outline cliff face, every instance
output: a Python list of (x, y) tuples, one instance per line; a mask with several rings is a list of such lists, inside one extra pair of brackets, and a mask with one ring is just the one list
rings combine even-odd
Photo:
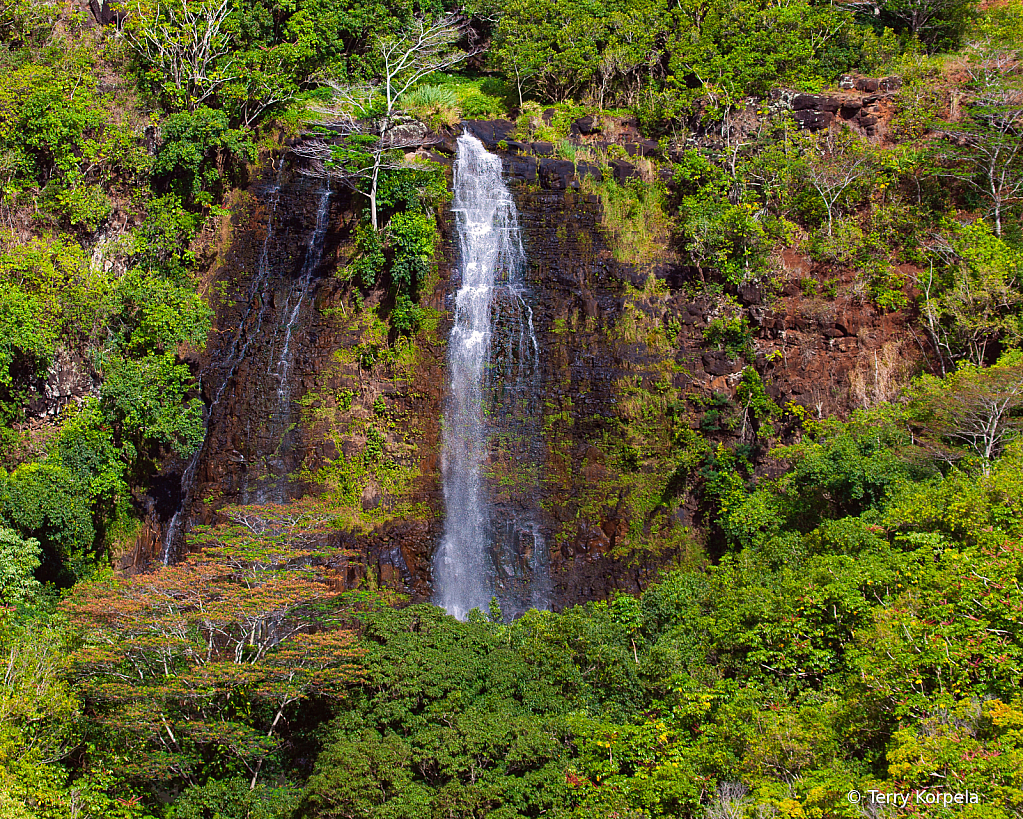
[[(805, 282), (829, 276), (792, 251), (783, 254), (783, 291), (769, 297), (753, 287), (733, 306), (753, 330), (753, 347), (742, 360), (706, 341), (707, 329), (725, 310), (722, 300), (693, 285), (693, 272), (679, 265), (667, 250), (643, 266), (615, 259), (603, 224), (601, 204), (570, 164), (521, 147), (502, 153), (520, 215), (541, 366), (535, 469), (523, 469), (520, 450), (494, 448), (486, 470), (497, 517), (524, 504), (536, 511), (550, 560), (554, 607), (642, 588), (666, 562), (699, 560), (702, 517), (697, 495), (699, 442), (761, 445), (735, 397), (744, 366), (755, 366), (775, 401), (803, 404), (813, 415), (840, 414), (885, 395), (915, 348), (902, 313), (881, 314), (858, 298), (852, 281), (832, 281), (826, 296), (809, 295)], [(180, 537), (171, 532), (174, 513), (191, 524), (214, 521), (224, 505), (313, 499), (341, 513), (345, 526), (328, 546), (354, 552), (347, 582), (380, 582), (421, 600), (431, 597), (432, 559), (443, 531), (440, 455), (441, 418), (446, 384), (445, 360), (458, 251), (452, 214), (442, 212), (437, 274), (425, 285), (425, 328), (411, 341), (390, 336), (376, 309), (385, 293), (358, 298), (346, 275), (355, 216), (345, 193), (330, 194), (296, 173), (270, 174), (234, 199), (230, 235), (211, 284), (217, 323), (201, 362), (203, 396), (210, 408), (206, 442), (195, 463), (169, 463), (156, 486), (149, 527), (124, 567), (143, 565)], [(637, 165), (621, 161), (615, 174), (638, 175)], [(509, 567), (505, 581), (514, 586), (524, 569)], [(499, 149), (500, 129), (491, 130), (488, 148)]]

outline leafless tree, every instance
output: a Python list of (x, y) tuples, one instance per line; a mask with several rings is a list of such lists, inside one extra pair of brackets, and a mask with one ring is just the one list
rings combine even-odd
[(705, 814), (708, 819), (742, 819), (751, 801), (748, 796), (748, 790), (745, 785), (740, 782), (723, 782), (718, 785), (717, 799), (708, 805)]
[(127, 13), (121, 25), (121, 34), (132, 49), (145, 61), (160, 70), (173, 86), (189, 111), (194, 111), (212, 96), (220, 87), (235, 78), (229, 74), (233, 61), (220, 62), (231, 52), (230, 36), (224, 24), (231, 10), (230, 0), (177, 0), (173, 2), (157, 2), (150, 7), (136, 0), (133, 4), (125, 3), (124, 9)]
[(375, 48), (383, 59), (384, 71), (381, 80), (381, 87), (386, 99), (385, 117), (391, 118), (400, 98), (417, 83), (428, 75), (452, 66), (468, 58), (474, 51), (458, 51), (453, 46), (462, 35), (464, 27), (458, 17), (450, 15), (433, 22), (417, 18), (401, 33), (376, 37)]
[(462, 27), (457, 16), (447, 16), (432, 22), (418, 18), (400, 34), (376, 37), (375, 46), (385, 68), (378, 84), (344, 84), (328, 81), (335, 95), (332, 105), (320, 109), (326, 127), (335, 133), (334, 139), (310, 141), (296, 149), (296, 153), (310, 161), (309, 173), (329, 177), (369, 199), (372, 228), (378, 231), (377, 194), (381, 171), (407, 166), (402, 155), (405, 150), (422, 146), (424, 134), (395, 123), (403, 95), (428, 75), (463, 61), (475, 51), (458, 51), (453, 47), (462, 34)]
[(922, 274), (914, 280), (923, 292), (923, 298), (921, 304), (921, 312), (928, 335), (937, 354), (942, 375), (946, 375), (948, 371), (946, 362), (950, 363), (954, 361), (955, 356), (950, 343), (947, 330), (942, 326), (942, 309), (941, 302), (937, 295), (938, 289), (938, 283), (935, 276), (933, 260), (928, 266), (927, 274)]
[(425, 143), (422, 131), (406, 132), (400, 126), (382, 130), (383, 120), (360, 120), (348, 116), (333, 118), (328, 124), (335, 136), (330, 140), (320, 138), (306, 141), (294, 149), (295, 154), (307, 160), (309, 164), (303, 173), (321, 178), (328, 178), (369, 199), (372, 229), (379, 230), (377, 200), (380, 172), (410, 167), (404, 156), (405, 151), (421, 147)]
[(1019, 66), (1012, 54), (1003, 49), (986, 49), (980, 44), (973, 48), (974, 57), (968, 65), (973, 81), (974, 91), (967, 103), (968, 116), (945, 131), (949, 147), (941, 156), (947, 167), (946, 174), (966, 184), (989, 202), (996, 235), (1001, 236), (1004, 211), (1012, 205), (1023, 201), (1023, 89), (1016, 78), (1011, 76)]
[(870, 168), (869, 155), (858, 151), (854, 147), (838, 137), (834, 131), (830, 129), (825, 133), (808, 137), (804, 152), (807, 180), (819, 195), (827, 211), (829, 236), (833, 234), (833, 223), (839, 200), (848, 189), (867, 175)]

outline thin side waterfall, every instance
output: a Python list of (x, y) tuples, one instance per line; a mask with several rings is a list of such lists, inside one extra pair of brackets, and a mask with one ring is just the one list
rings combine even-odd
[[(183, 535), (186, 510), (190, 505), (194, 488), (196, 471), (204, 446), (212, 415), (238, 367), (245, 358), (252, 340), (259, 336), (268, 301), (262, 296), (268, 282), (270, 273), (269, 253), (274, 234), (275, 221), (280, 191), (280, 173), (273, 185), (267, 189), (265, 196), (268, 204), (268, 211), (266, 232), (257, 263), (257, 268), (251, 282), (242, 318), (220, 367), (223, 373), (221, 383), (204, 415), (204, 440), (190, 458), (182, 474), (181, 483), (181, 501), (170, 521), (164, 536), (162, 560), (164, 565), (168, 565), (178, 542)], [(245, 329), (254, 311), (256, 312), (255, 327), (246, 334)]]
[[(196, 476), (212, 418), (239, 367), (246, 358), (252, 345), (264, 341), (264, 324), (272, 306), (269, 289), (273, 286), (272, 246), (275, 238), (280, 186), (280, 178), (265, 193), (268, 213), (266, 230), (240, 322), (225, 353), (214, 372), (220, 379), (204, 418), (204, 442), (187, 462), (181, 478), (181, 502), (168, 524), (164, 537), (162, 560), (165, 566), (170, 563), (184, 535), (195, 487)], [(294, 335), (316, 271), (322, 259), (323, 246), (328, 224), (330, 189), (319, 192), (315, 228), (308, 242), (303, 266), (281, 312), (282, 319), (273, 330), (270, 342), (270, 375), (276, 384), (270, 403), (274, 408), (268, 420), (274, 433), (283, 439), (288, 427), (291, 409), (291, 387), (289, 378), (295, 357)], [(268, 486), (260, 486), (254, 501), (283, 500), (283, 488), (273, 479)]]
[(310, 240), (293, 303), (291, 293), (285, 308), (287, 319), (283, 329), (283, 339), (275, 363), (274, 372), (278, 381), (278, 408), (286, 411), (290, 401), (290, 386), (288, 378), (295, 357), (291, 348), (294, 331), (302, 308), (308, 294), (312, 278), (322, 260), (323, 246), (328, 226), (330, 191), (329, 187), (320, 192), (314, 232)]
[[(460, 286), (456, 294), (454, 322), (448, 344), (449, 386), (443, 422), (442, 474), (446, 514), (444, 534), (434, 562), (435, 602), (462, 620), (474, 608), (486, 609), (496, 595), (506, 615), (516, 615), (529, 606), (545, 607), (549, 601), (546, 550), (534, 507), (539, 465), (537, 414), (539, 348), (533, 325), (533, 317), (522, 275), (525, 259), (514, 201), (501, 176), (501, 158), (487, 152), (478, 140), (467, 133), (459, 138), (454, 177), (454, 203), (460, 247)], [(515, 492), (497, 488), (515, 485)]]
[[(294, 335), (309, 293), (313, 278), (322, 261), (324, 243), (329, 225), (329, 205), (331, 194), (330, 188), (326, 186), (319, 194), (315, 226), (308, 243), (302, 269), (295, 285), (291, 290), (282, 309), (283, 322), (276, 327), (270, 345), (270, 366), (268, 374), (276, 380), (276, 401), (268, 419), (272, 438), (279, 439), (279, 447), (283, 446), (289, 430), (292, 411), (292, 386), (290, 375), (295, 361)], [(253, 497), (243, 496), (244, 501), (260, 503), (275, 502), (280, 503), (285, 501), (284, 479), (278, 476), (271, 478), (258, 487)]]

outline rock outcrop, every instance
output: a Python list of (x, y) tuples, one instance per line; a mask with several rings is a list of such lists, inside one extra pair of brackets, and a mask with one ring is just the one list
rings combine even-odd
[[(370, 309), (387, 295), (377, 290), (361, 310), (352, 298), (346, 274), (356, 205), (339, 192), (331, 200), (323, 257), (300, 309), (285, 406), (272, 364), (275, 331), (294, 307), (293, 297), (320, 194), (315, 183), (296, 174), (266, 179), (232, 202), (232, 239), (215, 274), (216, 326), (202, 363), (205, 400), (212, 408), (189, 515), (194, 522), (215, 520), (223, 505), (333, 493), (352, 509), (351, 524), (330, 546), (356, 555), (346, 570), (350, 585), (374, 579), (420, 600), (430, 598), (432, 557), (442, 532), (443, 500), (440, 485), (440, 431), (447, 337), (458, 253), (451, 214), (441, 214), (443, 242), (437, 272), (424, 295), (439, 320), (405, 358)], [(709, 406), (730, 406), (747, 362), (705, 340), (722, 304), (709, 295), (687, 296), (694, 272), (669, 260), (644, 268), (615, 259), (604, 232), (600, 200), (582, 190), (581, 179), (610, 171), (620, 182), (645, 172), (639, 160), (616, 159), (603, 167), (553, 156), (550, 144), (515, 142), (512, 122), (465, 122), (463, 126), (500, 154), (519, 209), (529, 267), (527, 276), (540, 346), (544, 403), (540, 508), (544, 509), (543, 534), (550, 551), (556, 607), (638, 589), (652, 580), (661, 565), (684, 554), (688, 529), (704, 522), (694, 498), (657, 502), (671, 471), (650, 453), (664, 447), (669, 429), (644, 425), (643, 402), (671, 400), (689, 424), (715, 440), (732, 441), (738, 432), (709, 419)], [(814, 415), (843, 414), (877, 390), (878, 361), (904, 340), (905, 314), (881, 314), (855, 296), (851, 282), (835, 282), (835, 297), (807, 296), (805, 282), (830, 275), (792, 252), (783, 260), (791, 284), (771, 302), (755, 286), (741, 292), (741, 310), (753, 333), (752, 361), (775, 399), (802, 404)], [(876, 90), (839, 96), (781, 95), (778, 101), (816, 116), (858, 117)], [(170, 462), (155, 491), (162, 493), (134, 558), (141, 563), (181, 498), (174, 493), (186, 464)], [(579, 140), (629, 139), (639, 154), (655, 150), (624, 124), (585, 117), (572, 125)], [(359, 471), (371, 445), (395, 466), (391, 479)], [(423, 146), (450, 166), (444, 134)], [(267, 260), (274, 272), (262, 287), (254, 287), (255, 276)], [(514, 483), (514, 464), (504, 471), (496, 460), (491, 473)], [(228, 374), (223, 365), (241, 346), (247, 351)], [(641, 546), (651, 540), (672, 545), (651, 553)], [(646, 440), (646, 455), (630, 441)]]
[(891, 108), (894, 95), (901, 88), (902, 82), (900, 77), (889, 77), (877, 79), (848, 75), (841, 78), (839, 84), (841, 91), (837, 94), (807, 94), (785, 89), (778, 89), (772, 92), (770, 98), (770, 109), (775, 113), (789, 109), (801, 127), (810, 131), (818, 131), (826, 128), (837, 120), (847, 123), (869, 138), (883, 137), (883, 122)]

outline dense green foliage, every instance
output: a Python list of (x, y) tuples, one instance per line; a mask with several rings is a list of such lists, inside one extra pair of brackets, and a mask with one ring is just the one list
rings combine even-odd
[[(319, 606), (309, 633), (310, 603), (325, 593), (316, 569), (297, 572), (292, 561), (325, 523), (314, 506), (233, 509), (233, 525), (202, 533), (203, 556), (134, 580), (80, 583), (66, 608), (71, 624), (32, 617), (5, 632), (24, 680), (43, 674), (48, 689), (16, 683), (4, 734), (24, 760), (34, 713), (49, 721), (85, 706), (76, 739), (91, 749), (88, 758), (33, 772), (37, 816), (80, 793), (99, 803), (112, 794), (138, 793), (123, 815), (315, 817), (581, 817), (739, 815), (850, 816), (849, 790), (978, 792), (984, 799), (970, 815), (1010, 818), (1023, 798), (1015, 763), (1020, 751), (1021, 617), (1023, 456), (1018, 439), (990, 458), (975, 450), (947, 468), (928, 442), (956, 437), (929, 415), (934, 390), (941, 389), (943, 405), (993, 384), (968, 382), (964, 376), (919, 385), (919, 397), (903, 406), (884, 406), (844, 423), (805, 421), (805, 441), (777, 453), (792, 465), (779, 477), (752, 490), (735, 483), (720, 504), (720, 525), (735, 546), (711, 569), (670, 572), (638, 598), (622, 596), (556, 613), (534, 611), (507, 625), (496, 610), (459, 623), (429, 605), (395, 609), (369, 592)], [(39, 548), (4, 533), (5, 548), (21, 558), (4, 591), (31, 605), (40, 591), (25, 579)], [(249, 628), (266, 617), (301, 629), (283, 639)], [(74, 640), (70, 667), (47, 659), (55, 640)], [(169, 807), (157, 798), (157, 782), (181, 794)], [(1010, 362), (988, 371), (996, 383), (1000, 369), (1019, 380), (1019, 365)], [(300, 757), (320, 747), (312, 771)], [(268, 783), (248, 790), (253, 771)], [(112, 765), (121, 778), (103, 778)]]
[[(814, 91), (844, 70), (874, 71), (897, 47), (897, 40), (915, 35), (931, 47), (955, 48), (973, 8), (970, 3), (881, 3), (887, 14), (865, 26), (852, 12), (817, 2), (767, 3), (689, 2), (673, 5), (651, 0), (585, 3), (574, 0), (515, 1), (501, 5), (495, 34), (494, 63), (518, 88), (551, 103), (586, 98), (603, 107), (630, 106), (649, 122), (695, 113), (711, 118), (739, 106), (748, 95), (764, 97), (773, 86), (786, 85)], [(932, 12), (926, 32), (900, 16), (907, 6), (926, 7)]]

